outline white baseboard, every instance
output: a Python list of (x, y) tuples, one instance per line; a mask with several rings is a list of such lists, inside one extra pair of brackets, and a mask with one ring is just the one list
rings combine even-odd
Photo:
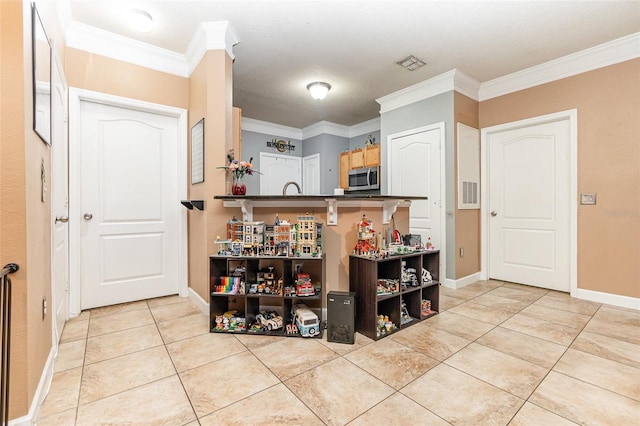
[(481, 280), (481, 274), (482, 273), (478, 272), (456, 280), (449, 279), (445, 279), (441, 284), (445, 287), (455, 289), (459, 289), (475, 282)]
[(625, 296), (608, 293), (577, 288), (570, 296), (580, 299), (626, 308), (640, 310), (640, 298), (636, 298)]
[(209, 315), (210, 311), (210, 307), (208, 303), (196, 292), (190, 287), (188, 289), (188, 296), (198, 307), (205, 315)]
[(52, 347), (46, 362), (37, 388), (32, 401), (28, 414), (24, 416), (8, 421), (8, 426), (28, 426), (35, 425), (40, 414), (41, 408), (50, 388), (54, 372), (55, 359), (57, 354), (56, 348)]

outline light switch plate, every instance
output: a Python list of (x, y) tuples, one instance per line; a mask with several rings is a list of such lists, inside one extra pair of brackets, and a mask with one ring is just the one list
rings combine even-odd
[(580, 204), (583, 205), (594, 205), (596, 204), (597, 194), (595, 193), (581, 193), (580, 196)]

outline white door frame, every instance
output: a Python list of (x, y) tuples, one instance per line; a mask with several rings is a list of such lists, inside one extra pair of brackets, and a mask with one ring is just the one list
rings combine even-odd
[(570, 158), (568, 167), (570, 168), (570, 202), (569, 225), (570, 240), (569, 247), (570, 254), (569, 259), (570, 265), (569, 269), (570, 291), (571, 296), (577, 297), (577, 199), (577, 110), (573, 109), (489, 127), (481, 129), (481, 201), (480, 205), (481, 225), (481, 267), (480, 276), (482, 280), (486, 280), (490, 276), (489, 263), (489, 203), (488, 172), (489, 164), (487, 140), (489, 134), (538, 125), (561, 120), (568, 119), (570, 127), (569, 141), (570, 145)]
[[(57, 139), (53, 130), (55, 126), (52, 122), (51, 141), (51, 219), (52, 223), (51, 232), (52, 243), (51, 248), (51, 291), (50, 310), (52, 318), (52, 339), (56, 354), (63, 329), (58, 330), (58, 309), (59, 305), (58, 294), (59, 290), (56, 286), (61, 284), (56, 280), (56, 269), (60, 266), (54, 262), (56, 249), (54, 236), (56, 231), (57, 215), (61, 213), (68, 217), (69, 213), (68, 208), (69, 195), (68, 178), (69, 166), (68, 161), (69, 141), (67, 124), (68, 120), (68, 106), (64, 111), (60, 111), (60, 116), (64, 119), (56, 124), (62, 128), (62, 139)], [(52, 66), (55, 67), (60, 78), (60, 82), (64, 88), (64, 96), (68, 102), (68, 86), (64, 70), (59, 57), (55, 42), (52, 52)], [(65, 188), (65, 195), (66, 211), (59, 213), (56, 209), (61, 186)], [(67, 247), (66, 269), (67, 267), (67, 282), (63, 284), (66, 289), (69, 284), (69, 242), (69, 227), (67, 223)], [(60, 149), (61, 144), (66, 163), (62, 165), (56, 160), (55, 151)], [(69, 308), (68, 291), (65, 289), (66, 309), (63, 316), (65, 323), (69, 316)], [(51, 113), (53, 118), (55, 111), (53, 101), (53, 89), (52, 93)], [(64, 175), (65, 180), (59, 181), (60, 173)], [(54, 83), (52, 71), (52, 84)]]
[(387, 177), (387, 192), (390, 193), (392, 177), (390, 172), (390, 168), (392, 153), (391, 144), (393, 139), (399, 138), (436, 129), (440, 130), (440, 230), (440, 242), (441, 247), (437, 247), (440, 251), (440, 268), (439, 281), (443, 284), (446, 280), (446, 208), (446, 149), (445, 142), (446, 138), (445, 129), (445, 121), (396, 133), (387, 136), (386, 163), (387, 165), (384, 171)]
[[(71, 317), (79, 315), (81, 306), (80, 297), (80, 236), (81, 214), (79, 202), (81, 191), (80, 178), (80, 159), (79, 150), (81, 130), (80, 115), (80, 106), (82, 101), (99, 103), (107, 105), (174, 117), (178, 120), (178, 155), (176, 159), (178, 163), (178, 176), (180, 184), (178, 186), (178, 199), (187, 199), (187, 111), (183, 109), (76, 88), (69, 88), (69, 197), (70, 269), (69, 312)], [(178, 250), (179, 254), (178, 271), (178, 289), (180, 297), (186, 297), (188, 293), (187, 242), (187, 215), (185, 209), (180, 209), (179, 222)]]

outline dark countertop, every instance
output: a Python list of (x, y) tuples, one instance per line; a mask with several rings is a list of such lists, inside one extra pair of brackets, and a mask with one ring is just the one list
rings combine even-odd
[(345, 200), (379, 201), (394, 200), (428, 200), (427, 196), (397, 196), (391, 195), (369, 194), (346, 193), (343, 195), (336, 195), (332, 194), (322, 195), (288, 195), (284, 196), (280, 195), (247, 195), (243, 196), (225, 195), (214, 195), (214, 199), (234, 201), (242, 200), (265, 201), (323, 201), (329, 199), (334, 199), (338, 201)]

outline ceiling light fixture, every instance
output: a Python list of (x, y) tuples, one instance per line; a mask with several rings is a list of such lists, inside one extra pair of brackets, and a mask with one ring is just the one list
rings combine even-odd
[(139, 32), (146, 33), (150, 32), (153, 28), (153, 19), (151, 15), (147, 12), (139, 9), (131, 9), (129, 18), (131, 26)]
[(426, 65), (426, 63), (412, 55), (411, 55), (406, 58), (396, 63), (399, 65), (411, 71), (413, 71), (421, 67)]
[(328, 92), (331, 88), (331, 85), (325, 82), (314, 82), (307, 85), (307, 88), (313, 98), (317, 100), (322, 100), (327, 96)]

